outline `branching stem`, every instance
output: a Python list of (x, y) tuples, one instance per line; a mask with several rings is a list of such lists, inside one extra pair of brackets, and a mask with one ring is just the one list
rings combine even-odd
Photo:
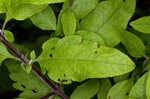
[[(32, 72), (39, 78), (49, 87), (52, 89), (52, 93), (53, 92), (57, 95), (61, 97), (63, 98), (61, 99), (69, 99), (62, 91), (61, 89), (60, 89), (47, 78), (44, 76), (42, 74), (36, 67), (36, 65), (35, 67), (33, 63), (32, 65)], [(30, 60), (29, 60), (18, 50), (8, 41), (6, 40), (3, 34), (2, 30), (0, 30), (0, 41), (16, 55), (23, 63), (27, 65), (30, 64)]]

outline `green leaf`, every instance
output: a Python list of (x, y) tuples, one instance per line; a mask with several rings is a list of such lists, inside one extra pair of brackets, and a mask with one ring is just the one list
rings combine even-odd
[(150, 16), (146, 16), (144, 17), (143, 17), (131, 22), (130, 25), (135, 29), (141, 32), (146, 33), (150, 33)]
[(0, 0), (1, 4), (0, 2), (0, 13), (5, 13), (6, 11), (5, 7), (3, 3), (3, 0)]
[(93, 9), (94, 11), (94, 9), (96, 6), (98, 2), (98, 0), (73, 0), (73, 1), (72, 3), (71, 0), (65, 0), (67, 1), (63, 4), (66, 5), (62, 8), (66, 8), (70, 7), (71, 4), (70, 4), (71, 1), (72, 4), (71, 8), (73, 12), (74, 12), (77, 19), (81, 19), (88, 15)]
[(40, 29), (47, 30), (56, 30), (56, 18), (52, 8), (50, 6), (48, 7), (41, 12), (36, 14), (31, 17), (31, 20), (35, 26), (39, 27)]
[(145, 52), (146, 52), (144, 43), (143, 43), (141, 39), (132, 33), (124, 30), (123, 29), (121, 30), (120, 28), (119, 33), (121, 40), (121, 42), (125, 47), (130, 55), (134, 57), (141, 57), (145, 56)]
[(133, 84), (133, 80), (129, 79), (131, 80), (125, 80), (116, 84), (110, 89), (108, 94), (107, 97), (109, 99), (128, 99), (129, 98), (128, 94), (129, 94), (131, 87), (132, 89)]
[(5, 39), (9, 41), (10, 42), (14, 42), (15, 40), (15, 39), (12, 32), (11, 32), (7, 30), (3, 30)]
[(61, 21), (64, 33), (67, 37), (67, 35), (71, 35), (75, 34), (76, 24), (76, 19), (73, 12), (70, 10), (66, 10), (68, 11), (64, 11), (61, 18)]
[(17, 20), (23, 20), (30, 17), (35, 14), (38, 13), (47, 7), (47, 4), (41, 5), (35, 5), (27, 3), (23, 3), (22, 1), (18, 0), (1, 0), (2, 5), (3, 3), (3, 8), (5, 8), (6, 18), (6, 22), (13, 18)]
[(98, 99), (107, 99), (107, 94), (109, 90), (112, 86), (110, 80), (108, 79), (102, 79), (101, 81), (100, 79), (100, 84), (98, 93), (97, 94)]
[(108, 1), (103, 1), (98, 4), (94, 11), (93, 11), (82, 20), (80, 26), (81, 26), (80, 29), (91, 31), (99, 34), (104, 40), (107, 45), (113, 47), (119, 43), (120, 41), (120, 40), (116, 32), (115, 27), (121, 27), (125, 29), (128, 23), (128, 22), (133, 14), (135, 9), (136, 1), (137, 0), (124, 0), (126, 1), (120, 0), (115, 0), (115, 3), (114, 0), (106, 0)]
[[(5, 59), (10, 58), (16, 58), (14, 56), (9, 53), (5, 45), (1, 42), (0, 43), (0, 65)], [(11, 32), (7, 30), (3, 30), (5, 39), (9, 41), (10, 42), (14, 42), (14, 37), (12, 33), (13, 32)]]
[(13, 61), (11, 60), (7, 60), (9, 61), (5, 62), (5, 64), (7, 67), (10, 73), (10, 78), (14, 81), (16, 82), (13, 85), (13, 87), (22, 91), (23, 91), (19, 96), (18, 98), (29, 99), (38, 99), (42, 96), (46, 95), (49, 91), (50, 92), (49, 86), (48, 88), (47, 85), (45, 85), (39, 78), (38, 79), (36, 75), (32, 73), (28, 74), (23, 70), (22, 69), (20, 65), (20, 62)]
[(57, 39), (51, 39), (44, 43), (43, 47), (43, 51), (39, 57), (38, 56), (38, 60), (41, 66), (41, 68), (46, 69), (48, 72), (49, 77), (55, 81), (58, 81), (58, 79), (63, 80), (68, 80), (68, 82), (72, 80), (75, 81), (81, 81), (90, 78), (103, 78), (115, 76), (120, 75), (127, 73), (131, 71), (135, 68), (135, 64), (129, 59), (130, 58), (116, 49), (103, 46), (98, 47), (97, 43), (84, 40), (82, 40), (80, 36), (69, 36), (59, 40)]
[(104, 40), (98, 35), (96, 33), (82, 30), (81, 31), (77, 31), (76, 34), (81, 36), (83, 40), (87, 40), (91, 41), (96, 42), (100, 45), (105, 45), (104, 42)]
[(36, 55), (34, 49), (30, 54), (30, 57), (33, 61), (36, 57)]
[(99, 80), (90, 80), (86, 82), (77, 87), (71, 95), (70, 99), (90, 99), (97, 93), (99, 86)]
[(147, 99), (150, 99), (150, 70), (148, 73), (146, 84), (146, 93)]
[(51, 4), (64, 2), (66, 0), (22, 0), (23, 3), (27, 3), (36, 4)]
[(117, 76), (113, 78), (115, 83), (117, 83), (128, 79), (129, 78), (129, 74), (131, 73), (128, 73), (123, 75)]
[(146, 85), (147, 73), (145, 74), (139, 79), (138, 80), (136, 83), (132, 88), (129, 95), (129, 99), (147, 99), (146, 96)]

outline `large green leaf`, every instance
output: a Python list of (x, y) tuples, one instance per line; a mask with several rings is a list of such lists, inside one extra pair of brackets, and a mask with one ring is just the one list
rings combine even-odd
[(150, 72), (149, 70), (147, 79), (146, 84), (146, 93), (147, 99), (150, 99)]
[(70, 99), (90, 99), (97, 93), (99, 86), (99, 80), (90, 80), (77, 87), (71, 95)]
[(136, 3), (136, 0), (124, 0), (126, 1), (120, 0), (115, 0), (115, 3), (114, 0), (106, 0), (108, 1), (103, 1), (97, 5), (96, 9), (83, 19), (81, 22), (80, 28), (86, 30), (91, 31), (97, 33), (102, 36), (106, 44), (110, 46), (114, 46), (118, 44), (120, 41), (120, 40), (117, 34), (116, 35), (115, 27), (121, 27), (125, 29), (128, 23), (128, 22), (132, 15), (133, 15)]
[(127, 73), (133, 70), (135, 66), (133, 62), (129, 59), (129, 57), (122, 53), (118, 50), (116, 49), (103, 46), (98, 47), (97, 43), (84, 40), (82, 40), (80, 36), (69, 36), (59, 40), (55, 38), (56, 39), (51, 39), (46, 42), (43, 46), (43, 51), (39, 57), (38, 56), (38, 60), (41, 66), (41, 68), (46, 69), (50, 78), (56, 81), (59, 80), (65, 80), (72, 81), (70, 80), (76, 81), (80, 81), (84, 80), (88, 78), (103, 78), (115, 76)]
[(143, 17), (131, 22), (130, 25), (135, 29), (141, 32), (146, 33), (150, 33), (150, 16), (146, 16), (144, 17)]
[(24, 91), (19, 95), (18, 99), (39, 99), (40, 97), (45, 95), (50, 92), (50, 91), (49, 87), (42, 82), (40, 78), (39, 77), (38, 79), (36, 75), (32, 73), (28, 74), (21, 68), (20, 62), (18, 62), (11, 60), (9, 60), (5, 62), (5, 64), (7, 67), (10, 73), (10, 78), (14, 81), (16, 82), (13, 85), (13, 87), (22, 91)]
[(20, 0), (24, 3), (28, 3), (35, 4), (51, 4), (64, 2), (66, 0)]
[(64, 11), (62, 15), (61, 20), (62, 25), (64, 34), (67, 35), (71, 35), (75, 34), (76, 24), (76, 19), (73, 12), (70, 10), (66, 10), (68, 11)]
[(54, 13), (51, 7), (50, 6), (48, 7), (41, 12), (36, 14), (35, 15), (31, 17), (31, 19), (34, 25), (44, 30), (56, 30), (56, 18)]
[(109, 90), (112, 86), (110, 80), (108, 79), (102, 79), (101, 81), (100, 79), (100, 84), (98, 93), (97, 94), (98, 99), (107, 99), (107, 95)]
[(130, 32), (126, 31), (122, 29), (122, 31), (120, 28), (119, 33), (121, 41), (121, 42), (125, 47), (130, 55), (134, 57), (141, 57), (145, 56), (145, 51), (146, 53), (145, 46), (142, 40), (134, 34)]
[(35, 14), (41, 11), (47, 7), (47, 4), (41, 5), (36, 5), (25, 3), (21, 2), (23, 1), (17, 0), (0, 0), (2, 5), (4, 6), (2, 7), (6, 9), (2, 12), (6, 13), (6, 21), (7, 21), (13, 18), (17, 20), (23, 20), (29, 17), (30, 17)]
[(130, 97), (128, 95), (133, 85), (133, 80), (129, 79), (131, 80), (125, 80), (116, 84), (110, 89), (108, 94), (107, 97), (109, 99), (127, 99)]
[(136, 83), (131, 90), (129, 95), (129, 99), (147, 99), (146, 96), (146, 85), (147, 73), (143, 75)]

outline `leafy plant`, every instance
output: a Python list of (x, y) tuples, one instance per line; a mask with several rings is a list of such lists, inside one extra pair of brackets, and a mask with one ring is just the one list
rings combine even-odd
[[(150, 39), (150, 16), (141, 16), (141, 18), (134, 18), (137, 14), (136, 4), (139, 0), (63, 0), (0, 0), (0, 21), (3, 21), (0, 32), (0, 77), (6, 83), (0, 82), (0, 87), (3, 86), (1, 91), (14, 91), (19, 90), (19, 94), (14, 98), (19, 99), (63, 99), (150, 99)], [(17, 35), (23, 35), (23, 37)]]

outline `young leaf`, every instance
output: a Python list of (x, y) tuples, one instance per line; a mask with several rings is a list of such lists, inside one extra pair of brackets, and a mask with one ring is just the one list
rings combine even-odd
[(125, 80), (116, 84), (110, 89), (108, 94), (107, 97), (109, 99), (128, 99), (129, 98), (128, 94), (129, 94), (131, 87), (132, 89), (133, 84), (133, 80), (129, 79), (131, 80)]
[[(135, 9), (136, 1), (137, 0), (124, 0), (126, 1), (120, 0), (115, 0), (115, 3), (114, 0), (106, 0), (108, 1), (103, 1), (98, 4), (94, 11), (93, 11), (82, 20), (80, 26), (81, 26), (80, 29), (91, 31), (99, 34), (103, 38), (105, 42), (108, 46), (112, 46), (112, 47), (116, 45), (121, 41), (116, 33), (115, 28), (116, 27), (121, 27), (125, 29), (127, 25), (129, 20), (133, 14)], [(115, 27), (113, 27), (114, 25)]]
[(22, 91), (22, 92), (19, 96), (18, 98), (27, 99), (38, 99), (42, 96), (46, 95), (49, 91), (50, 92), (49, 86), (48, 88), (38, 77), (37, 79), (37, 76), (32, 73), (28, 74), (23, 70), (22, 69), (19, 62), (14, 61), (10, 60), (9, 59), (6, 63), (5, 61), (5, 64), (7, 67), (10, 73), (10, 78), (14, 81), (16, 82), (13, 85), (13, 87)]
[(129, 95), (129, 99), (147, 99), (146, 96), (146, 85), (147, 73), (143, 75), (136, 83), (132, 88)]
[[(5, 45), (4, 44), (3, 45), (1, 41), (0, 44), (0, 65), (5, 59), (10, 58), (14, 58), (14, 56), (9, 53)], [(3, 30), (4, 34), (4, 36), (6, 39), (7, 40), (10, 42), (14, 42), (14, 37), (12, 33), (13, 32), (11, 32), (7, 30)]]
[(145, 56), (145, 46), (141, 39), (132, 33), (124, 30), (122, 29), (123, 30), (120, 29), (118, 33), (119, 33), (121, 41), (121, 42), (125, 47), (130, 55), (134, 57), (141, 57)]
[(135, 29), (141, 32), (146, 33), (150, 33), (150, 16), (146, 16), (144, 17), (143, 17), (131, 22), (130, 25)]
[(64, 2), (66, 0), (22, 0), (23, 3), (27, 3), (36, 4), (51, 4)]
[(147, 99), (150, 99), (150, 70), (148, 73), (146, 84), (146, 93)]
[(77, 19), (81, 19), (88, 15), (96, 6), (98, 2), (98, 0), (73, 0), (71, 3), (71, 0), (65, 0), (67, 1), (63, 4), (66, 5), (62, 8), (67, 8), (71, 6), (72, 11), (74, 12)]
[(41, 12), (34, 15), (30, 18), (34, 25), (44, 30), (56, 30), (56, 18), (52, 8), (49, 6)]
[(86, 82), (77, 87), (71, 95), (70, 99), (90, 99), (97, 93), (99, 86), (99, 80), (90, 80)]
[(7, 30), (3, 30), (5, 39), (9, 41), (10, 42), (14, 42), (15, 40), (15, 39), (12, 32), (11, 32)]
[(75, 34), (76, 24), (76, 19), (73, 12), (70, 10), (66, 10), (68, 11), (64, 11), (61, 18), (61, 21), (64, 33), (67, 37), (67, 35), (71, 35)]
[(91, 41), (96, 42), (100, 45), (105, 45), (104, 42), (104, 40), (98, 35), (96, 33), (82, 30), (81, 31), (77, 31), (76, 34), (81, 36), (83, 40), (87, 40)]
[(5, 13), (6, 11), (3, 1), (4, 0), (0, 0), (1, 4), (0, 2), (0, 13)]
[(48, 72), (49, 77), (55, 81), (59, 80), (57, 79), (72, 81), (70, 80), (77, 81), (81, 81), (90, 78), (102, 78), (115, 76), (124, 74), (129, 72), (132, 71), (135, 67), (134, 63), (129, 59), (130, 58), (116, 49), (103, 46), (100, 46), (100, 48), (98, 48), (97, 43), (84, 40), (82, 40), (80, 36), (69, 36), (59, 40), (49, 39), (43, 46), (43, 51), (39, 57), (38, 56), (38, 60), (42, 68), (46, 69)]
[(98, 99), (107, 99), (107, 95), (109, 90), (112, 86), (110, 80), (108, 79), (102, 79), (101, 81), (100, 79), (100, 84), (98, 93), (97, 94)]
[(33, 61), (36, 57), (36, 55), (34, 49), (30, 54), (30, 57)]

